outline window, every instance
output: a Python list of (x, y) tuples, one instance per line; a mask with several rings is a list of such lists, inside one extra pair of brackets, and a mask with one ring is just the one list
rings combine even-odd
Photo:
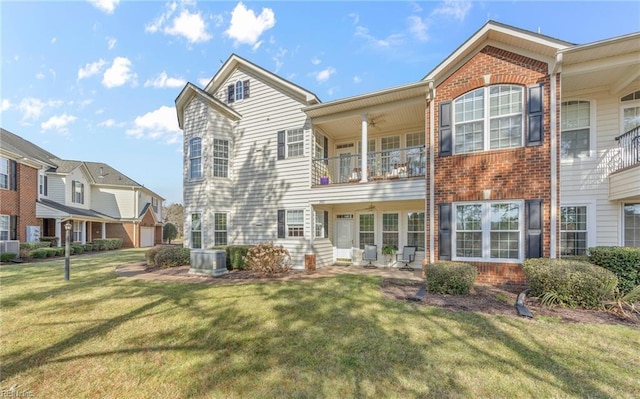
[(228, 245), (228, 232), (227, 213), (214, 213), (214, 239), (215, 245)]
[(328, 238), (328, 211), (315, 211), (315, 238)]
[(82, 221), (74, 220), (73, 223), (73, 237), (72, 241), (75, 242), (82, 242), (82, 237), (84, 222)]
[(484, 202), (486, 203), (462, 204), (455, 204), (454, 210), (455, 214), (454, 253), (456, 258), (474, 258), (480, 260), (494, 260), (498, 259), (511, 260), (521, 260), (522, 246), (522, 231), (521, 227), (522, 213), (522, 207), (520, 203)]
[(359, 217), (359, 245), (360, 249), (364, 249), (366, 245), (375, 245), (375, 233), (374, 226), (375, 228), (374, 220), (375, 222), (374, 214), (360, 214)]
[(227, 140), (215, 139), (213, 141), (213, 175), (216, 177), (221, 177), (228, 178), (229, 151), (229, 143)]
[(201, 213), (191, 213), (191, 248), (202, 248), (202, 240), (201, 219)]
[(158, 213), (158, 208), (159, 200), (157, 198), (153, 197), (152, 198), (152, 207), (155, 213)]
[(383, 213), (382, 216), (382, 246), (391, 245), (398, 249), (399, 243), (399, 215), (396, 213)]
[(496, 85), (472, 91), (454, 100), (454, 143), (455, 153), (464, 153), (522, 146), (523, 132), (524, 91), (523, 87), (514, 85)]
[(8, 215), (0, 215), (0, 241), (5, 241), (10, 239), (10, 216)]
[(561, 103), (561, 157), (567, 159), (589, 156), (590, 149), (591, 123), (590, 115), (591, 113), (590, 108), (591, 106), (589, 101), (569, 101)]
[(396, 166), (400, 161), (400, 151), (397, 150), (400, 148), (400, 136), (393, 136), (391, 137), (383, 137), (381, 140), (381, 150), (383, 151), (381, 154), (381, 169), (375, 171), (383, 174), (390, 173)]
[(72, 201), (73, 203), (84, 204), (84, 184), (78, 181), (73, 180), (75, 181), (72, 181)]
[(587, 236), (588, 232), (587, 225), (587, 206), (561, 206), (560, 222), (561, 240), (561, 256), (574, 256), (585, 255), (588, 245)]
[(640, 203), (635, 203), (633, 204), (624, 204), (623, 228), (624, 230), (624, 247), (640, 247)]
[(9, 188), (9, 160), (5, 158), (1, 157), (0, 158), (0, 188), (7, 189)]
[(202, 171), (201, 148), (201, 138), (195, 137), (190, 139), (189, 144), (189, 156), (190, 164), (189, 168), (190, 174), (190, 179), (197, 179), (202, 177)]
[(45, 175), (39, 175), (39, 194), (43, 196), (47, 196), (48, 190), (48, 177)]
[(302, 128), (292, 129), (287, 131), (287, 157), (295, 157), (304, 155), (304, 132)]
[(328, 149), (326, 148), (327, 140), (324, 136), (317, 132), (315, 132), (314, 137), (314, 159), (321, 159), (328, 157), (327, 153)]
[(407, 245), (417, 247), (417, 251), (424, 251), (425, 233), (425, 212), (409, 212), (407, 215)]
[(424, 146), (425, 144), (425, 135), (426, 134), (418, 132), (420, 133), (410, 133), (406, 135), (406, 146), (409, 147), (415, 147)]
[(304, 237), (304, 210), (288, 210), (286, 213), (286, 221), (287, 237)]
[(237, 101), (241, 101), (243, 99), (249, 98), (250, 91), (249, 89), (250, 87), (249, 80), (242, 81), (238, 81), (234, 84), (227, 85), (227, 103), (231, 104)]

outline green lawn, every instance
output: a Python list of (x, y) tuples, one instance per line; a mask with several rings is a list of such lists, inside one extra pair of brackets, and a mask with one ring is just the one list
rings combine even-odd
[(308, 398), (629, 398), (640, 397), (640, 331), (630, 327), (564, 323), (453, 312), (382, 298), (378, 279), (359, 276), (345, 276), (304, 281), (232, 286), (218, 286), (149, 282), (115, 276), (116, 265), (143, 260), (143, 250), (124, 250), (71, 258), (71, 282), (63, 279), (64, 260), (0, 267), (1, 344), (1, 393), (16, 385), (15, 392), (39, 398), (59, 397), (76, 398), (278, 398), (285, 397)]

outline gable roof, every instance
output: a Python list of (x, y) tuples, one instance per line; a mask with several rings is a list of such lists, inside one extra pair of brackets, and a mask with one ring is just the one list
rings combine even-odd
[(214, 76), (204, 89), (208, 93), (214, 94), (220, 87), (237, 68), (242, 68), (260, 76), (299, 100), (311, 105), (316, 104), (321, 102), (315, 94), (245, 59), (236, 54), (232, 54)]
[(17, 159), (24, 158), (31, 160), (46, 166), (54, 167), (55, 163), (52, 161), (57, 158), (57, 157), (44, 149), (0, 127), (0, 149), (4, 152), (10, 154)]
[(543, 60), (552, 66), (555, 62), (557, 52), (575, 45), (574, 44), (547, 36), (490, 20), (423, 78), (422, 80), (434, 81), (438, 84), (449, 76), (470, 58), (487, 45), (492, 45), (537, 59)]
[(212, 95), (204, 91), (190, 82), (187, 83), (178, 96), (175, 101), (179, 127), (183, 130), (184, 116), (184, 107), (188, 104), (189, 100), (196, 96), (208, 102), (210, 106), (223, 114), (229, 118), (235, 121), (239, 120), (242, 116), (240, 114), (223, 102), (219, 100)]
[(101, 221), (108, 220), (115, 221), (117, 220), (105, 214), (89, 209), (85, 209), (68, 206), (48, 199), (40, 199), (36, 200), (36, 205), (43, 206), (55, 210), (63, 220), (66, 219), (81, 218), (81, 219)]

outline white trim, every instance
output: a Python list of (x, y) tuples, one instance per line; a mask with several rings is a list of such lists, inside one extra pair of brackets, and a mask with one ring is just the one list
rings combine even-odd
[(433, 88), (429, 106), (430, 118), (429, 116), (430, 121), (429, 132), (430, 136), (429, 141), (429, 157), (430, 161), (429, 168), (429, 209), (424, 211), (428, 212), (429, 216), (429, 263), (435, 263), (435, 219), (434, 221), (435, 213), (435, 192), (434, 194), (435, 186), (435, 148), (434, 144), (435, 138), (435, 88)]
[[(574, 98), (563, 99), (560, 104), (560, 115), (562, 115), (562, 107), (565, 102), (575, 101), (588, 102), (590, 115), (589, 122), (590, 123), (589, 130), (589, 153), (587, 156), (575, 158), (563, 158), (560, 153), (560, 159), (561, 165), (570, 165), (574, 163), (585, 162), (592, 162), (597, 161), (597, 136), (596, 129), (597, 105), (597, 100), (581, 97)], [(562, 144), (562, 126), (560, 126), (560, 141)], [(562, 118), (559, 122), (562, 123)]]
[(638, 204), (640, 204), (640, 200), (634, 201), (635, 200), (632, 200), (628, 201), (620, 201), (619, 206), (619, 225), (618, 223), (620, 233), (618, 241), (620, 246), (624, 247), (625, 240), (624, 233), (625, 235), (624, 216), (624, 209), (625, 205)]
[(550, 81), (550, 153), (550, 172), (551, 176), (550, 187), (550, 256), (553, 259), (557, 257), (557, 244), (558, 210), (557, 206), (559, 190), (558, 176), (558, 172), (557, 123), (557, 105), (556, 98), (557, 86), (556, 84), (557, 74), (552, 74)]
[[(561, 202), (560, 208), (567, 207), (572, 207), (585, 206), (587, 209), (587, 242), (586, 244), (587, 248), (596, 246), (597, 238), (597, 201), (595, 200), (572, 201), (566, 202)], [(562, 257), (561, 248), (559, 248), (558, 253), (558, 257)], [(562, 232), (561, 225), (559, 229), (560, 235)], [(561, 221), (559, 216), (560, 223)]]

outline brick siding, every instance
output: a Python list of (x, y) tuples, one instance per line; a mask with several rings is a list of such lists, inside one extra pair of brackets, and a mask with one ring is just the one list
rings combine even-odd
[(36, 201), (38, 197), (38, 170), (34, 168), (18, 163), (17, 166), (17, 191), (6, 189), (0, 189), (0, 214), (12, 216), (18, 216), (17, 239), (22, 242), (26, 241), (26, 226), (41, 226), (41, 220), (36, 217)]

